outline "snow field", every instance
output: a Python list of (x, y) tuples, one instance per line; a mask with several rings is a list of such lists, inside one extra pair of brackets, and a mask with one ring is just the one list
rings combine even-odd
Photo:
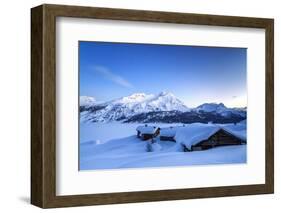
[[(159, 136), (155, 139), (154, 143), (147, 141), (143, 141), (136, 136), (136, 128), (141, 124), (125, 124), (114, 122), (116, 123), (101, 123), (81, 124), (80, 129), (80, 170), (112, 169), (131, 168), (157, 167), (178, 166), (203, 165), (217, 164), (246, 163), (246, 145), (229, 146), (225, 147), (219, 147), (203, 151), (183, 152), (182, 144), (168, 141), (160, 141)], [(232, 125), (227, 125), (221, 125), (226, 129), (230, 129), (238, 134), (246, 134), (246, 124)], [(204, 124), (188, 124), (184, 128), (192, 127), (194, 132), (197, 129), (193, 126), (199, 126), (198, 131)], [(171, 124), (147, 124), (150, 125), (155, 125), (161, 128), (167, 128), (171, 126)], [(173, 124), (173, 130), (177, 125), (182, 129), (183, 124)]]

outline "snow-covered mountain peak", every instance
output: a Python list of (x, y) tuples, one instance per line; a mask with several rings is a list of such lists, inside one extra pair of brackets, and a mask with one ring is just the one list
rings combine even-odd
[(123, 108), (128, 108), (133, 111), (141, 113), (145, 112), (158, 111), (187, 111), (188, 107), (185, 106), (183, 102), (182, 102), (178, 99), (172, 93), (168, 92), (162, 92), (156, 95), (141, 93), (136, 93), (129, 96), (124, 97), (112, 102), (114, 104), (122, 104)]
[(144, 98), (148, 95), (144, 93), (135, 93), (127, 97), (129, 98), (134, 99)]
[(88, 96), (80, 96), (80, 107), (89, 107), (96, 103), (96, 101), (94, 97)]
[(158, 94), (159, 98), (161, 96), (170, 96), (175, 97), (175, 95), (173, 93), (165, 91), (163, 91)]
[(190, 110), (185, 104), (175, 97), (172, 93), (166, 92), (162, 92), (156, 95), (141, 93), (135, 93), (131, 95), (110, 101), (99, 104), (93, 105), (92, 109), (88, 111), (85, 115), (87, 120), (93, 120), (105, 122), (107, 121), (120, 120), (128, 118), (134, 116), (138, 114), (153, 112), (161, 112), (174, 111), (185, 112)]
[(156, 97), (166, 99), (173, 100), (177, 100), (181, 102), (173, 93), (169, 92), (162, 92), (157, 95), (156, 96)]
[(154, 107), (156, 110), (157, 111), (189, 111), (189, 108), (180, 100), (173, 94), (170, 92), (162, 92), (157, 95), (156, 95), (150, 100), (149, 100), (147, 104), (150, 106)]
[(222, 111), (227, 109), (223, 103), (205, 103), (201, 105), (200, 105), (194, 109), (197, 111), (213, 112), (217, 112)]
[(149, 98), (150, 97), (152, 97), (152, 95), (148, 95), (144, 93), (135, 93), (129, 96), (123, 97), (116, 100), (114, 101), (117, 103), (124, 103), (124, 104), (128, 103), (141, 102)]
[(230, 117), (234, 115), (238, 115), (244, 117), (246, 117), (246, 110), (239, 109), (235, 108), (228, 108), (222, 103), (206, 103), (199, 106), (192, 110), (198, 112), (216, 113), (221, 115), (225, 117)]

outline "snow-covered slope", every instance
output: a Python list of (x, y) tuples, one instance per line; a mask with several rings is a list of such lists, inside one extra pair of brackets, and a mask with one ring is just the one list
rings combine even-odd
[(176, 111), (185, 112), (190, 110), (183, 102), (178, 99), (171, 93), (162, 92), (156, 95), (149, 94), (149, 95), (142, 93), (136, 93), (132, 95), (104, 103), (98, 104), (93, 105), (88, 113), (82, 112), (81, 115), (82, 120), (89, 120), (95, 122), (100, 122), (117, 121), (126, 119), (138, 114), (152, 112), (172, 111)]

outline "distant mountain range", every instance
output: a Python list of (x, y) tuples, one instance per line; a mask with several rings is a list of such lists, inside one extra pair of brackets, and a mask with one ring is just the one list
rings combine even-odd
[(80, 98), (80, 122), (105, 122), (118, 121), (126, 123), (132, 122), (147, 123), (161, 122), (164, 123), (190, 123), (199, 122), (206, 123), (210, 122), (217, 123), (235, 123), (246, 119), (247, 112), (247, 108), (228, 108), (222, 103), (205, 103), (195, 108), (189, 108), (173, 94), (168, 92), (162, 92), (156, 95), (149, 95), (142, 93), (136, 93), (129, 96), (102, 103), (96, 101), (94, 97), (82, 96)]

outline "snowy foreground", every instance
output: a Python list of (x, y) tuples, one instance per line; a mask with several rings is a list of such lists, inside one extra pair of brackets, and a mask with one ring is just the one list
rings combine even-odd
[[(192, 165), (224, 164), (237, 163), (246, 163), (246, 145), (242, 145), (219, 147), (203, 151), (183, 152), (181, 144), (168, 141), (160, 141), (158, 136), (150, 148), (150, 152), (148, 152), (147, 141), (143, 141), (136, 136), (136, 127), (141, 124), (124, 124), (115, 122), (117, 123), (84, 123), (80, 124), (80, 170), (110, 169), (131, 168), (156, 167), (181, 166)], [(243, 134), (246, 138), (246, 124), (244, 123), (234, 125), (220, 125), (239, 134)], [(160, 124), (159, 127), (168, 127), (172, 124)], [(190, 124), (194, 129), (194, 125), (201, 125), (199, 124)], [(174, 124), (172, 126), (179, 126), (182, 124)], [(187, 124), (185, 128), (189, 128)]]

